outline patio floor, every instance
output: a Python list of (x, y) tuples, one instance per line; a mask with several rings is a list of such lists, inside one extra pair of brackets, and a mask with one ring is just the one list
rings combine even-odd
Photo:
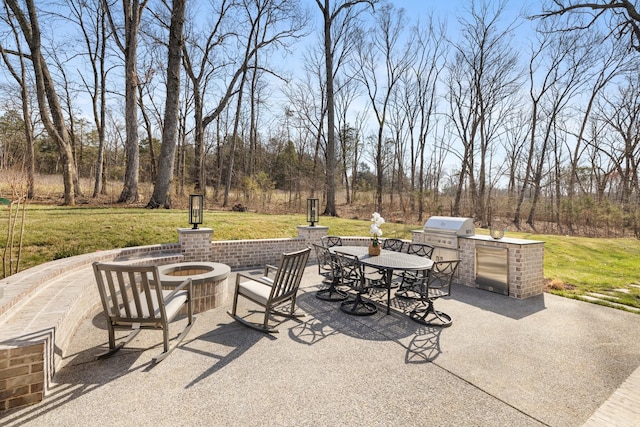
[[(0, 414), (1, 426), (28, 425), (213, 425), (236, 426), (256, 425), (287, 426), (352, 425), (523, 426), (640, 425), (640, 319), (639, 315), (547, 294), (521, 301), (466, 286), (455, 286), (450, 297), (436, 301), (436, 308), (453, 316), (453, 326), (442, 329), (421, 326), (396, 311), (406, 309), (401, 300), (394, 300), (394, 312), (387, 316), (382, 308), (372, 317), (352, 317), (340, 311), (337, 303), (324, 302), (313, 296), (321, 281), (314, 264), (306, 269), (298, 300), (299, 309), (308, 315), (304, 318), (280, 323), (280, 333), (269, 336), (239, 325), (226, 314), (232, 302), (200, 314), (187, 339), (163, 362), (153, 366), (150, 359), (161, 352), (161, 332), (142, 331), (129, 346), (107, 360), (93, 360), (106, 346), (107, 334), (102, 314), (97, 312), (81, 324), (62, 367), (56, 374), (52, 391), (40, 404)], [(171, 331), (174, 337), (180, 330), (184, 319)], [(228, 286), (236, 280), (233, 272)]]

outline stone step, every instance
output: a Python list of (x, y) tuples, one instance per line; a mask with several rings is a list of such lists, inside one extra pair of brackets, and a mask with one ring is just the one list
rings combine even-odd
[(589, 302), (596, 302), (600, 301), (604, 302), (608, 305), (616, 308), (623, 309), (637, 313), (640, 313), (640, 308), (633, 307), (628, 305), (614, 302), (610, 301), (613, 297), (606, 295), (595, 293), (588, 293), (590, 294), (580, 296), (579, 299)]

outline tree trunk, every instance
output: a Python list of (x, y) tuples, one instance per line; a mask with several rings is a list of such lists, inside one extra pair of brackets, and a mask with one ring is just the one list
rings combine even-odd
[(143, 84), (138, 85), (138, 103), (141, 115), (142, 115), (143, 128), (146, 132), (146, 139), (148, 144), (149, 154), (149, 177), (151, 182), (155, 184), (157, 175), (157, 161), (153, 143), (153, 126), (145, 105), (143, 97)]
[[(17, 43), (18, 57), (20, 65), (20, 71), (19, 75), (7, 57), (5, 49), (0, 44), (0, 52), (5, 64), (9, 71), (20, 86), (22, 117), (24, 124), (24, 132), (26, 144), (26, 149), (25, 164), (27, 172), (27, 197), (30, 201), (34, 196), (35, 158), (33, 129), (31, 121), (31, 110), (29, 102), (29, 93), (27, 85), (27, 76), (25, 60), (20, 43)], [(19, 35), (16, 27), (11, 22), (11, 28), (14, 36), (17, 40)], [(5, 166), (4, 161), (0, 163), (0, 167)]]
[(246, 81), (246, 69), (242, 75), (238, 93), (238, 101), (236, 107), (236, 112), (234, 122), (234, 126), (231, 138), (229, 153), (229, 159), (227, 165), (227, 175), (225, 185), (223, 200), (223, 207), (228, 207), (230, 190), (233, 177), (233, 171), (235, 160), (235, 153), (238, 136), (239, 124), (240, 119), (244, 86)]
[(42, 122), (50, 137), (56, 142), (63, 165), (64, 205), (75, 205), (74, 181), (76, 172), (73, 162), (73, 156), (67, 128), (64, 119), (64, 115), (50, 73), (42, 55), (40, 32), (36, 9), (33, 0), (25, 0), (29, 17), (28, 21), (16, 0), (5, 0), (16, 17), (31, 51), (31, 56), (36, 84), (36, 94)]
[(323, 11), (324, 19), (324, 40), (325, 62), (326, 81), (327, 103), (327, 137), (326, 160), (326, 174), (327, 194), (325, 210), (323, 214), (330, 216), (337, 216), (336, 205), (336, 194), (335, 173), (336, 167), (335, 144), (335, 118), (334, 95), (334, 79), (333, 50), (331, 34), (331, 25), (333, 20), (331, 16), (330, 9), (329, 0), (325, 0)]
[(137, 87), (139, 82), (137, 71), (137, 43), (141, 14), (147, 2), (146, 0), (141, 5), (139, 0), (123, 0), (124, 9), (125, 31), (126, 43), (123, 50), (125, 58), (125, 116), (126, 138), (125, 148), (126, 156), (126, 161), (123, 188), (117, 203), (138, 202), (139, 162), (139, 152)]
[(203, 104), (199, 85), (195, 85), (200, 82), (192, 78), (192, 82), (194, 85), (193, 89), (194, 113), (194, 132), (195, 136), (194, 141), (194, 173), (193, 171), (194, 188), (196, 192), (202, 192), (206, 186), (204, 166), (204, 137), (203, 114)]
[(185, 0), (173, 0), (170, 29), (168, 54), (167, 77), (167, 92), (164, 124), (163, 128), (162, 143), (158, 160), (158, 173), (153, 194), (147, 205), (148, 208), (157, 208), (161, 206), (167, 208), (171, 207), (169, 195), (169, 190), (172, 180), (178, 128), (180, 97), (180, 77), (182, 53), (183, 32), (185, 9)]

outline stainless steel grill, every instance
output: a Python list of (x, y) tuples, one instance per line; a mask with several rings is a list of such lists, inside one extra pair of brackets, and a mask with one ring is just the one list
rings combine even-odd
[(475, 227), (472, 218), (437, 216), (432, 216), (424, 223), (424, 242), (435, 247), (434, 253), (432, 257), (435, 261), (459, 259), (459, 251), (458, 237), (471, 236), (475, 234)]
[(425, 232), (453, 234), (457, 236), (470, 236), (475, 234), (475, 228), (472, 218), (438, 216), (437, 216), (432, 216), (425, 222), (424, 227)]

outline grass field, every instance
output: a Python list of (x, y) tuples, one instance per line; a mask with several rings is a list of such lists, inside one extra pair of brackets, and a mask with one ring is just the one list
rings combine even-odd
[[(153, 210), (133, 208), (67, 207), (40, 205), (29, 205), (26, 211), (20, 266), (21, 270), (55, 259), (106, 249), (172, 242), (178, 242), (177, 229), (189, 227), (187, 210)], [(592, 293), (610, 296), (611, 300), (640, 309), (640, 241), (633, 239), (599, 239), (509, 232), (506, 236), (545, 241), (545, 274), (549, 292), (578, 299)], [(221, 211), (207, 211), (204, 218), (204, 226), (214, 228), (213, 240), (226, 240), (297, 237), (297, 226), (306, 224), (304, 215), (270, 215)], [(321, 217), (320, 224), (329, 227), (329, 234), (347, 236), (368, 236), (370, 222), (366, 220)], [(411, 238), (411, 230), (420, 229), (422, 224), (399, 224), (388, 222), (382, 226), (384, 237)], [(8, 211), (3, 208), (0, 212), (0, 244), (5, 249), (8, 233)], [(17, 247), (19, 223), (15, 235), (14, 248)], [(17, 253), (15, 249), (11, 257), (15, 260)], [(478, 234), (487, 231), (477, 229)], [(3, 258), (8, 261), (8, 253)]]

